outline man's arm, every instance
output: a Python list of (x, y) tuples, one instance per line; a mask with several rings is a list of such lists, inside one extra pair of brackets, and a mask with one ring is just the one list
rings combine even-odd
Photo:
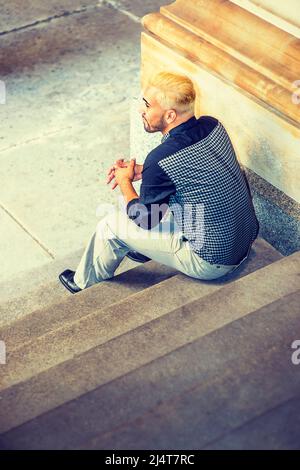
[[(107, 178), (106, 183), (109, 184), (115, 177), (115, 172), (116, 168), (124, 168), (128, 166), (130, 162), (128, 161), (124, 161), (123, 157), (120, 159), (116, 160), (114, 164), (110, 167), (107, 173)], [(137, 181), (141, 179), (142, 179), (142, 173), (144, 165), (142, 164), (135, 164), (133, 182)], [(118, 185), (119, 184), (115, 181), (112, 185), (111, 189), (114, 190)]]
[(125, 203), (127, 204), (134, 199), (136, 199), (139, 197), (134, 188), (130, 179), (123, 178), (119, 183), (119, 186), (122, 193), (124, 197)]
[(169, 197), (177, 191), (174, 184), (164, 170), (160, 167), (156, 161), (148, 160), (148, 164), (144, 167), (142, 184), (140, 190), (140, 197), (132, 198), (127, 204), (127, 214), (139, 227), (150, 230), (159, 224), (169, 206)]
[(136, 159), (132, 159), (126, 167), (117, 167), (115, 170), (115, 184), (119, 185), (120, 188), (125, 200), (126, 205), (127, 204), (134, 199), (138, 199), (138, 195), (133, 187), (132, 182), (134, 178), (135, 160)]

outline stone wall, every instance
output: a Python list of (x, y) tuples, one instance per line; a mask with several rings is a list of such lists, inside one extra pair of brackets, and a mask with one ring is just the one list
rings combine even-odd
[(247, 10), (230, 1), (216, 0), (179, 0), (160, 8), (160, 12), (145, 16), (143, 21), (145, 30), (142, 34), (142, 86), (146, 83), (148, 76), (159, 70), (170, 70), (190, 76), (196, 85), (198, 95), (195, 115), (212, 115), (219, 119), (227, 129), (237, 153), (240, 163), (244, 166), (249, 178), (261, 227), (261, 234), (284, 254), (288, 254), (300, 248), (300, 187), (299, 183), (300, 169), (300, 100), (298, 95), (300, 74), (300, 40), (295, 36)]

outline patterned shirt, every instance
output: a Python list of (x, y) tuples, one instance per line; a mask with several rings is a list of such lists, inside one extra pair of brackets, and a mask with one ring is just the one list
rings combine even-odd
[(198, 119), (194, 117), (174, 128), (162, 138), (162, 143), (148, 154), (143, 167), (140, 197), (129, 202), (127, 206), (127, 215), (144, 229), (151, 229), (159, 223), (167, 207), (174, 213), (174, 219), (190, 246), (200, 257), (213, 264), (236, 265), (244, 258), (258, 234), (259, 227), (247, 181), (240, 167), (228, 134), (221, 123), (215, 117), (203, 116)]

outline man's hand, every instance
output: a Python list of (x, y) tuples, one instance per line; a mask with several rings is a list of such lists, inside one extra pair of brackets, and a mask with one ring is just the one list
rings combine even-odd
[(129, 165), (122, 167), (117, 167), (115, 170), (115, 182), (119, 185), (121, 185), (125, 179), (126, 180), (132, 182), (134, 178), (135, 159), (131, 159), (129, 163)]
[[(115, 161), (115, 163), (108, 170), (106, 183), (109, 184), (115, 177), (115, 172), (117, 168), (127, 168), (130, 163), (129, 161), (124, 161), (124, 157)], [(134, 170), (134, 176), (132, 181), (137, 181), (141, 179), (142, 179), (142, 177), (143, 165), (135, 163)], [(115, 178), (115, 180), (111, 188), (113, 190), (118, 186), (118, 182)]]

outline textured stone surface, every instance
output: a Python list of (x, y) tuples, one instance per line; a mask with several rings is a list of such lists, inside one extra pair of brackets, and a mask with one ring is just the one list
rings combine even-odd
[(219, 449), (230, 450), (232, 449), (237, 450), (251, 449), (262, 450), (299, 450), (300, 422), (299, 410), (300, 408), (300, 397), (294, 397), (280, 404), (272, 409), (253, 419), (249, 422), (229, 433), (224, 437), (216, 441), (205, 447), (206, 450), (215, 450)]
[[(139, 59), (140, 25), (115, 9), (102, 6), (93, 11), (68, 16), (1, 37), (0, 76), (6, 82), (7, 94), (7, 105), (1, 106), (0, 155), (1, 173), (6, 175), (5, 183), (0, 190), (0, 199), (3, 205), (18, 220), (22, 221), (32, 235), (40, 240), (56, 259), (84, 246), (99, 219), (96, 215), (96, 208), (103, 202), (117, 204), (119, 193), (118, 189), (113, 192), (105, 184), (105, 173), (116, 156), (122, 154), (128, 156), (129, 146), (130, 85), (138, 83)], [(8, 253), (4, 253), (0, 248), (11, 267), (11, 274), (17, 274), (21, 269)], [(10, 242), (12, 252), (16, 250), (17, 238), (11, 237)], [(8, 277), (3, 269), (0, 274), (0, 283)]]
[[(149, 15), (145, 18), (144, 23), (147, 29), (172, 46), (179, 47), (192, 59), (203, 65), (209, 65), (210, 70), (228, 80), (235, 86), (259, 99), (276, 112), (280, 113), (285, 120), (292, 119), (295, 127), (299, 127), (300, 112), (291, 99), (291, 93), (292, 83), (298, 79), (299, 61), (299, 40), (279, 28), (273, 27), (258, 17), (238, 7), (229, 1), (217, 0), (201, 1), (195, 2), (191, 0), (179, 0), (161, 9), (161, 15)], [(209, 51), (215, 56), (215, 60), (211, 60)], [(210, 48), (208, 53), (207, 46)]]
[(262, 18), (266, 21), (300, 38), (300, 21), (298, 16), (296, 13), (299, 7), (299, 3), (298, 0), (287, 0), (284, 2), (275, 2), (272, 0), (230, 0), (254, 14)]
[[(8, 355), (8, 363), (1, 375), (2, 390), (1, 425), (2, 432), (11, 428), (80, 395), (173, 351), (187, 343), (205, 335), (274, 301), (298, 289), (299, 258), (293, 255), (223, 287), (208, 283), (201, 283), (201, 290), (196, 280), (180, 275), (134, 295), (120, 303), (104, 309), (99, 309), (87, 317), (66, 325), (62, 328), (37, 339), (31, 344), (26, 344)], [(59, 377), (64, 377), (64, 382), (59, 381)]]
[[(154, 37), (147, 35), (142, 36), (142, 67), (144, 80), (156, 71), (169, 69), (179, 73), (188, 75), (194, 80), (198, 93), (196, 108), (196, 116), (211, 115), (220, 120), (227, 130), (231, 138), (239, 159), (242, 163), (268, 181), (273, 185), (298, 202), (300, 202), (300, 195), (298, 181), (300, 168), (299, 147), (300, 129), (283, 119), (267, 105), (239, 87), (233, 86), (229, 79), (224, 80), (219, 74), (213, 73), (209, 68), (218, 58), (211, 55), (207, 64), (200, 66), (198, 62), (192, 60), (178, 48), (169, 47), (165, 42), (160, 42)], [(227, 64), (227, 71), (231, 70), (230, 75), (238, 76), (242, 80), (246, 78), (242, 75), (232, 71), (228, 64), (228, 59), (224, 58), (221, 64)], [(194, 43), (198, 51), (205, 47), (205, 43), (201, 44)]]
[[(0, 278), (9, 278), (15, 275), (16, 267), (19, 271), (23, 271), (31, 267), (33, 267), (47, 264), (51, 258), (47, 251), (46, 251), (32, 239), (32, 237), (17, 224), (11, 218), (1, 207), (0, 209), (0, 259), (1, 273)], [(1, 293), (0, 295), (0, 303), (1, 301)], [(14, 240), (13, 244), (10, 242)]]
[(23, 0), (17, 0), (9, 1), (1, 0), (0, 3), (1, 16), (0, 21), (0, 33), (11, 31), (13, 35), (15, 29), (25, 27), (28, 25), (41, 21), (49, 20), (57, 16), (66, 15), (72, 12), (83, 10), (89, 6), (96, 6), (99, 2), (96, 0), (53, 0), (50, 2), (31, 0), (27, 0), (25, 5)]
[[(0, 201), (12, 217), (8, 224), (22, 223), (33, 240), (26, 261), (17, 262), (14, 255), (19, 252), (17, 245), (22, 246), (17, 226), (13, 235), (9, 227), (1, 232), (0, 257), (4, 257), (9, 269), (3, 269), (0, 274), (0, 283), (36, 266), (45, 266), (37, 240), (49, 251), (56, 261), (63, 258), (84, 246), (99, 218), (96, 214), (97, 207), (104, 202), (116, 205), (120, 194), (117, 188), (113, 193), (104, 183), (106, 170), (118, 156), (129, 157), (129, 130), (131, 90), (139, 87), (140, 54), (140, 35), (141, 27), (139, 17), (151, 11), (157, 11), (164, 2), (156, 0), (108, 1), (55, 0), (51, 2), (35, 1), (26, 2), (26, 9), (20, 0), (8, 2), (0, 1), (1, 17), (0, 24), (0, 78), (6, 84), (6, 104), (0, 106), (1, 125), (0, 134), (0, 173), (6, 175), (5, 183), (0, 191)], [(9, 251), (2, 249), (9, 238), (4, 235), (10, 231), (12, 235), (9, 240)], [(28, 234), (24, 233), (23, 238), (27, 240)], [(24, 240), (24, 247), (29, 245)]]
[(300, 204), (292, 199), (248, 168), (244, 167), (245, 172), (251, 189), (255, 209), (260, 225), (260, 235), (284, 255), (289, 255), (294, 252), (300, 250)]
[[(294, 329), (299, 327), (298, 307), (300, 296), (299, 292), (291, 296), (264, 308), (190, 345), (189, 358), (185, 363), (188, 374), (185, 385), (194, 377), (194, 384), (180, 393), (174, 378), (181, 382), (176, 376), (180, 354), (188, 356), (185, 349), (174, 352), (173, 367), (169, 373), (173, 380), (173, 397), (158, 401), (136, 418), (119, 425), (114, 424), (98, 436), (83, 442), (80, 448), (97, 449), (200, 449), (218, 437), (290, 399), (298, 397), (300, 377), (291, 361), (290, 343), (294, 338)], [(297, 427), (298, 417), (297, 411), (295, 416), (290, 416), (291, 422), (286, 422), (286, 429), (282, 425), (281, 416), (274, 416), (274, 428), (285, 443), (285, 449), (295, 446), (295, 438), (291, 431)], [(244, 440), (244, 449), (258, 449), (265, 448), (258, 434), (251, 444)], [(234, 438), (231, 443), (231, 448), (236, 449)], [(160, 373), (157, 363), (156, 376)], [(199, 378), (196, 385), (195, 375)], [(200, 371), (195, 374), (195, 367)], [(265, 428), (262, 420), (261, 429)], [(240, 436), (244, 432), (240, 429)]]
[(293, 199), (289, 197), (284, 193), (254, 172), (247, 167), (243, 167), (247, 177), (248, 182), (255, 192), (266, 199), (271, 203), (278, 206), (287, 215), (293, 218), (298, 221), (300, 221), (300, 204)]
[[(82, 294), (74, 296), (68, 293), (58, 281), (56, 272), (51, 276), (56, 278), (54, 283), (52, 279), (48, 284), (40, 279), (41, 286), (17, 298), (13, 301), (7, 302), (0, 305), (0, 325), (4, 323), (4, 327), (0, 329), (0, 337), (6, 341), (8, 350), (15, 349), (25, 342), (34, 342), (35, 338), (91, 313), (97, 308), (105, 307), (130, 295), (162, 281), (178, 273), (178, 271), (152, 261), (139, 266), (136, 270), (127, 272), (123, 275), (92, 287)], [(191, 279), (185, 280), (186, 276), (183, 277), (183, 286), (191, 285), (191, 289), (198, 295), (198, 290), (201, 285), (200, 294), (209, 292), (216, 286), (249, 274), (282, 258), (275, 250), (262, 239), (258, 239), (254, 244), (248, 260), (237, 270), (221, 279), (214, 282), (212, 287), (208, 284)], [(190, 300), (191, 290), (186, 298)], [(163, 293), (166, 286), (161, 286)], [(122, 267), (117, 268), (120, 273)], [(123, 261), (126, 265), (127, 258)], [(173, 300), (171, 305), (176, 305)]]
[[(2, 305), (0, 311), (2, 327), (0, 327), (0, 338), (6, 342), (7, 351), (14, 350), (26, 342), (34, 342), (38, 337), (88, 315), (98, 309), (104, 308), (114, 303), (119, 302), (129, 296), (158, 283), (178, 273), (177, 270), (152, 262), (136, 265), (136, 269), (122, 274), (91, 288), (85, 290), (84, 295), (80, 294), (75, 296), (70, 294), (59, 282), (55, 284), (43, 285), (35, 291), (26, 296), (9, 303)], [(19, 313), (15, 312), (19, 307)]]
[[(74, 319), (74, 310), (65, 308), (56, 308), (48, 309), (45, 313), (45, 308), (53, 304), (57, 304), (72, 296), (61, 284), (57, 278), (58, 274), (67, 267), (74, 269), (78, 263), (81, 252), (76, 252), (71, 256), (49, 263), (45, 268), (28, 272), (26, 275), (0, 286), (0, 291), (5, 293), (6, 301), (0, 304), (0, 327), (4, 325), (11, 325), (11, 342), (15, 345), (24, 340), (32, 338), (56, 325), (57, 321), (64, 323), (68, 319)], [(120, 299), (122, 295), (122, 290), (133, 292), (137, 289), (145, 288), (150, 283), (157, 283), (161, 281), (163, 276), (175, 271), (167, 267), (153, 262), (142, 265), (125, 258), (114, 274), (117, 275), (140, 265), (140, 270), (127, 272), (125, 276), (114, 281), (105, 282), (105, 287), (98, 286), (87, 293), (87, 309), (90, 304), (89, 295), (94, 296), (101, 302), (101, 298), (109, 300), (110, 296)], [(274, 262), (281, 258), (280, 254), (262, 239), (258, 239), (253, 245), (248, 262), (243, 265), (233, 274), (226, 276), (225, 280), (235, 279), (239, 276), (243, 276)], [(87, 314), (76, 307), (79, 317)], [(0, 337), (6, 336), (5, 332), (0, 328)], [(24, 321), (17, 321), (24, 317)], [(74, 302), (74, 299), (69, 302)]]
[[(198, 449), (217, 441), (227, 433), (236, 429), (298, 395), (299, 385), (299, 374), (295, 373), (295, 367), (291, 362), (291, 342), (299, 325), (298, 306), (300, 296), (296, 293), (226, 326), (148, 364), (103, 385), (96, 390), (51, 411), (1, 436), (1, 447), (9, 449), (59, 449), (63, 448), (136, 449)], [(289, 429), (296, 428), (297, 416), (288, 423), (289, 428), (282, 428), (281, 423), (275, 416), (273, 430), (289, 435)], [(165, 334), (170, 340), (177, 326), (172, 324)], [(114, 356), (110, 355), (106, 357), (112, 366)], [(262, 443), (258, 440), (251, 441), (259, 448)], [(150, 334), (147, 341), (151, 344), (153, 340)], [(242, 440), (238, 436), (237, 443)], [(286, 447), (291, 441), (285, 443)]]
[(104, 5), (133, 15), (139, 18), (150, 12), (158, 11), (161, 6), (172, 2), (160, 0), (85, 0), (56, 0), (49, 2), (31, 0), (26, 2), (25, 9), (23, 0), (15, 0), (8, 2), (1, 0), (0, 3), (1, 14), (0, 23), (0, 34), (7, 32), (14, 34), (14, 30), (27, 27), (38, 22), (48, 22), (53, 21), (58, 17), (68, 16), (74, 14), (79, 14), (86, 11), (96, 11)]
[(105, 4), (106, 3), (114, 7), (119, 9), (133, 14), (140, 18), (149, 13), (159, 11), (160, 7), (172, 3), (171, 0), (116, 0), (105, 0)]
[[(12, 281), (5, 282), (0, 285), (1, 296), (0, 311), (0, 328), (4, 325), (10, 324), (36, 310), (45, 308), (53, 304), (57, 304), (73, 295), (59, 282), (58, 276), (61, 272), (68, 268), (75, 270), (80, 260), (82, 249), (80, 251), (66, 257), (59, 259), (35, 269), (27, 270)], [(115, 276), (136, 267), (142, 265), (125, 257), (115, 272)], [(152, 265), (153, 274), (160, 278), (159, 272)], [(44, 319), (42, 317), (39, 322), (44, 323)], [(131, 275), (128, 275), (128, 279), (132, 279)], [(164, 268), (160, 266), (162, 272)]]
[(279, 206), (271, 202), (263, 196), (253, 188), (253, 200), (257, 216), (260, 222), (260, 236), (264, 237), (271, 244), (285, 256), (300, 250), (300, 224), (299, 220), (285, 213), (285, 211)]

